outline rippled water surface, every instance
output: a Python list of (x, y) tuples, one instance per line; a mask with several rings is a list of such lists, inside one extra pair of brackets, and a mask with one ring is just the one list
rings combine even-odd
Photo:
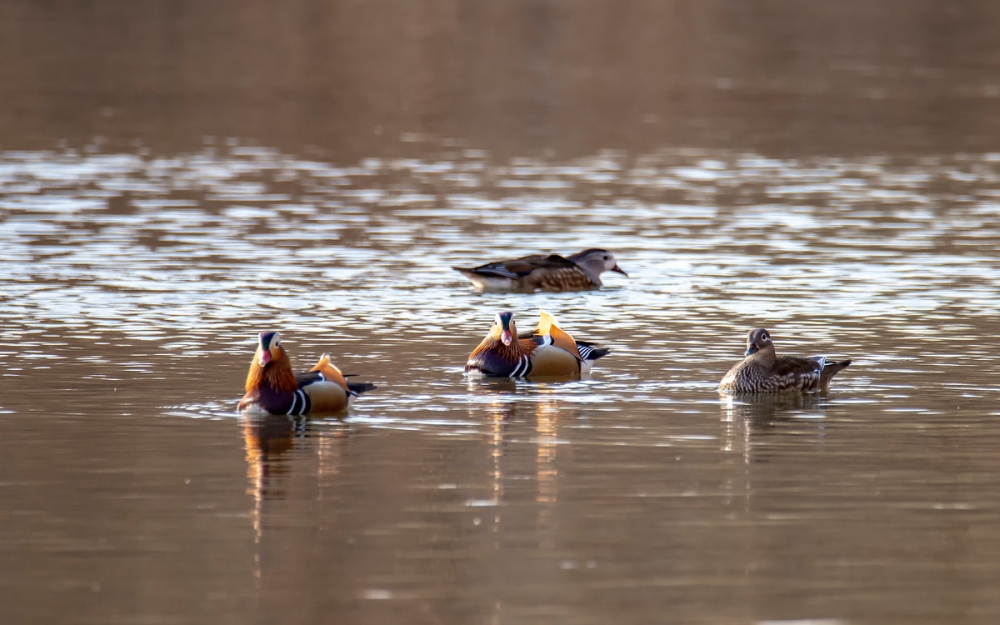
[[(980, 2), (949, 9), (930, 1), (843, 3), (786, 14), (773, 3), (665, 3), (617, 13), (600, 2), (530, 3), (490, 11), (425, 2), (378, 17), (348, 3), (296, 1), (274, 21), (253, 2), (231, 6), (230, 50), (210, 36), (222, 18), (183, 1), (160, 13), (151, 2), (94, 13), (1, 1), (5, 63), (0, 74), (0, 311), (0, 621), (15, 623), (402, 623), (983, 624), (1000, 622), (1000, 365), (997, 314), (1000, 303), (1000, 136), (995, 123), (995, 10)], [(378, 385), (343, 418), (242, 420), (234, 413), (259, 330), (279, 330), (296, 366), (306, 368), (325, 351), (347, 372)], [(576, 337), (612, 348), (586, 379), (561, 382), (468, 380), (461, 368), (499, 310), (514, 310), (522, 330), (534, 326), (542, 308)], [(611, 249), (629, 277), (606, 273), (603, 289), (583, 293), (479, 294), (452, 268), (537, 252), (573, 253), (589, 246)], [(828, 394), (729, 399), (715, 390), (724, 372), (742, 357), (749, 328), (770, 328), (779, 353), (853, 358)], [(33, 32), (52, 43), (40, 47), (21, 34)]]
[[(178, 601), (195, 610), (234, 618), (251, 606), (308, 620), (323, 612), (427, 620), (613, 622), (622, 601), (640, 607), (636, 621), (669, 611), (682, 620), (724, 622), (783, 617), (864, 620), (888, 602), (913, 619), (948, 619), (978, 600), (992, 615), (1000, 500), (995, 455), (1000, 436), (995, 338), (1000, 156), (968, 155), (900, 162), (889, 158), (778, 160), (747, 154), (666, 151), (633, 157), (611, 152), (568, 162), (525, 159), (496, 163), (478, 150), (428, 146), (436, 158), (333, 164), (259, 148), (213, 146), (169, 158), (91, 150), (2, 153), (3, 367), (7, 511), (4, 585), (59, 596), (60, 602), (30, 606), (34, 615), (72, 605), (84, 622), (138, 615), (184, 620)], [(233, 413), (258, 329), (279, 328), (300, 366), (328, 350), (345, 369), (379, 385), (345, 420), (244, 422)], [(460, 367), (499, 309), (512, 309), (529, 325), (543, 307), (575, 334), (613, 348), (588, 379), (568, 383), (469, 382)], [(602, 290), (579, 294), (476, 294), (451, 267), (536, 250), (574, 251), (592, 244), (613, 249), (631, 277), (609, 276)], [(748, 327), (771, 327), (781, 352), (853, 356), (829, 395), (747, 401), (720, 398), (714, 386), (740, 355)]]

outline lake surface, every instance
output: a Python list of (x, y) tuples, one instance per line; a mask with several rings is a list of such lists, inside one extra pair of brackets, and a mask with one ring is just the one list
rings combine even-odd
[[(272, 15), (265, 3), (223, 3), (229, 14), (186, 2), (103, 7), (0, 3), (5, 58), (0, 139), (0, 619), (12, 623), (614, 623), (771, 624), (994, 623), (1000, 620), (1000, 338), (1000, 163), (998, 10), (988, 3), (881, 2), (809, 9), (783, 2), (615, 3), (530, 2), (488, 9), (459, 2), (400, 3), (391, 11), (301, 0)], [(344, 370), (378, 386), (343, 419), (243, 421), (234, 413), (259, 330), (279, 330), (296, 366), (305, 369), (327, 351)], [(461, 368), (499, 310), (513, 310), (522, 330), (534, 326), (543, 308), (576, 337), (612, 348), (585, 380), (563, 382), (469, 381)], [(607, 273), (603, 289), (584, 293), (478, 294), (451, 268), (541, 251), (569, 254), (594, 245), (612, 250), (629, 278)], [(742, 355), (749, 328), (770, 328), (779, 353), (853, 358), (827, 394), (735, 399), (717, 394), (718, 380)]]

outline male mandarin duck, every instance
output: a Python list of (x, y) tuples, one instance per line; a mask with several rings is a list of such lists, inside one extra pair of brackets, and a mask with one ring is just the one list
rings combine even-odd
[(602, 249), (591, 248), (567, 257), (557, 255), (536, 255), (490, 263), (469, 269), (452, 267), (472, 281), (476, 289), (495, 291), (572, 291), (598, 288), (602, 285), (600, 274), (606, 271), (611, 271), (628, 276), (618, 265), (612, 253)]
[(259, 336), (259, 342), (245, 383), (245, 394), (237, 407), (240, 412), (249, 416), (280, 415), (327, 414), (341, 412), (349, 406), (355, 396), (377, 387), (364, 383), (348, 383), (339, 369), (332, 364), (328, 355), (324, 354), (309, 372), (294, 375), (288, 354), (280, 344), (279, 332), (261, 332)]
[(828, 362), (823, 356), (806, 358), (785, 356), (777, 357), (770, 333), (764, 327), (749, 331), (747, 342), (746, 358), (732, 367), (722, 380), (719, 389), (731, 393), (760, 393), (790, 391), (805, 391), (826, 390), (833, 376), (851, 364), (851, 359), (835, 362)]
[(514, 321), (514, 315), (510, 312), (498, 312), (488, 335), (471, 354), (465, 368), (466, 372), (492, 376), (517, 378), (530, 376), (578, 376), (589, 372), (594, 361), (608, 354), (610, 349), (596, 347), (589, 343), (574, 340), (570, 335), (557, 327), (555, 319), (542, 310), (538, 326), (534, 331), (518, 335)]

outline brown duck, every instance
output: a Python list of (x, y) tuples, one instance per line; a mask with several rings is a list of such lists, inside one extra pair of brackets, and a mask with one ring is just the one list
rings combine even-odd
[(348, 383), (338, 368), (332, 364), (328, 355), (324, 354), (309, 372), (293, 374), (289, 356), (280, 343), (279, 332), (261, 332), (259, 338), (258, 345), (246, 379), (244, 396), (238, 406), (239, 413), (249, 416), (322, 414), (330, 414), (344, 411), (358, 394), (375, 388), (373, 384), (357, 383)]
[(485, 264), (474, 268), (452, 267), (471, 280), (477, 290), (502, 291), (568, 291), (594, 289), (603, 285), (599, 275), (608, 270), (627, 276), (626, 272), (618, 266), (612, 253), (602, 249), (591, 248), (567, 257), (556, 255), (535, 255)]
[(733, 366), (721, 381), (719, 390), (731, 393), (760, 393), (790, 391), (813, 391), (826, 389), (834, 375), (851, 364), (850, 359), (837, 362), (829, 362), (822, 356), (805, 358), (785, 356), (777, 357), (769, 331), (760, 327), (749, 332), (745, 359)]
[(487, 336), (470, 355), (465, 368), (467, 373), (491, 376), (517, 378), (524, 377), (575, 377), (589, 372), (594, 361), (608, 354), (610, 350), (576, 340), (559, 328), (551, 315), (542, 310), (538, 327), (532, 332), (518, 335), (512, 312), (499, 312)]

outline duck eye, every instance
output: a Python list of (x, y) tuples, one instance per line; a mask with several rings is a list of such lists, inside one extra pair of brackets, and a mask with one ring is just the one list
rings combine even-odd
[(603, 258), (603, 260), (609, 260), (609, 256), (605, 255)]
[(762, 334), (761, 337), (761, 339), (765, 341), (768, 340), (768, 335), (766, 334)]

